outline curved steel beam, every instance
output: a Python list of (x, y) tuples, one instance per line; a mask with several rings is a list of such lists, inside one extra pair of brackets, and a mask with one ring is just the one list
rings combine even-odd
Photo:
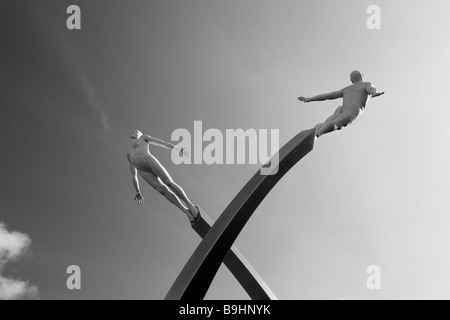
[(279, 167), (273, 169), (274, 175), (261, 175), (259, 171), (255, 174), (227, 207), (199, 245), (183, 269), (166, 296), (165, 300), (200, 300), (204, 298), (222, 262), (238, 236), (260, 203), (283, 176), (301, 159), (313, 149), (315, 138), (315, 128), (300, 133), (283, 146), (278, 153), (271, 159), (278, 159)]
[[(246, 259), (235, 246), (232, 246), (223, 261), (225, 265), (248, 294), (252, 300), (277, 300), (277, 298), (266, 283)], [(201, 219), (195, 224), (192, 227), (202, 239), (205, 237), (214, 223), (213, 221), (202, 208), (199, 208), (201, 213)]]

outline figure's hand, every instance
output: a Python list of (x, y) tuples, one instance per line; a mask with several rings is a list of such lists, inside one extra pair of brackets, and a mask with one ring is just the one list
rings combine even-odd
[(144, 199), (141, 193), (139, 193), (135, 196), (134, 200), (137, 200), (139, 205), (142, 205), (144, 203)]
[(386, 93), (384, 92), (379, 92), (381, 93), (377, 93), (373, 95), (372, 94), (372, 98), (374, 98), (382, 95)]
[(179, 156), (181, 157), (185, 156), (183, 157), (190, 157), (191, 155), (191, 153), (189, 149), (185, 148), (181, 148), (179, 152)]
[(299, 99), (297, 100), (304, 102), (305, 103), (309, 103), (310, 101), (310, 99), (302, 96), (297, 98)]

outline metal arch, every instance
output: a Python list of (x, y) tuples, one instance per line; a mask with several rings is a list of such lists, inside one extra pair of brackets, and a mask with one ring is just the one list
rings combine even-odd
[(222, 262), (238, 236), (261, 202), (284, 175), (301, 159), (313, 149), (315, 140), (315, 128), (301, 132), (282, 147), (276, 156), (279, 160), (279, 167), (272, 170), (277, 174), (269, 175), (262, 175), (257, 172), (231, 202), (204, 238), (190, 258), (166, 296), (165, 300), (200, 300), (204, 298)]
[[(223, 260), (223, 262), (250, 297), (253, 300), (277, 300), (277, 298), (262, 278), (246, 259), (240, 251), (233, 245)], [(202, 208), (199, 208), (201, 215), (201, 219), (192, 227), (202, 239), (205, 237), (213, 225), (213, 221)]]

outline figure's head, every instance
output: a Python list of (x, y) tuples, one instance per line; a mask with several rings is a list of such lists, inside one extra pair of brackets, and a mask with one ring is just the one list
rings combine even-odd
[(350, 75), (350, 79), (352, 83), (362, 82), (363, 80), (363, 75), (358, 71), (357, 70), (353, 71)]
[(142, 135), (142, 132), (138, 130), (134, 130), (136, 131), (133, 131), (130, 137), (130, 139), (135, 140), (139, 139)]

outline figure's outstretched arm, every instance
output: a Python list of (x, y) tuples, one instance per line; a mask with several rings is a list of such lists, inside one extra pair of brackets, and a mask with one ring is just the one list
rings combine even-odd
[(144, 199), (140, 191), (139, 182), (137, 175), (137, 170), (130, 162), (130, 170), (132, 175), (132, 179), (133, 185), (136, 191), (136, 195), (134, 199), (135, 200), (137, 200), (139, 204), (143, 204), (144, 200)]
[(309, 98), (301, 96), (297, 99), (306, 103), (313, 101), (318, 101), (331, 100), (341, 98), (343, 97), (343, 90), (340, 90), (332, 92), (323, 94), (322, 94)]
[(149, 143), (169, 150), (174, 150), (172, 149), (180, 150), (180, 156), (188, 156), (190, 155), (190, 151), (185, 148), (181, 148), (171, 143), (155, 138), (152, 137), (148, 135), (144, 135), (144, 140)]
[(148, 135), (144, 135), (144, 140), (149, 143), (166, 149), (171, 150), (176, 147), (172, 144), (156, 138), (154, 138)]
[(386, 92), (378, 92), (378, 91), (370, 82), (366, 89), (366, 92), (371, 95), (372, 98), (374, 98), (382, 95)]

